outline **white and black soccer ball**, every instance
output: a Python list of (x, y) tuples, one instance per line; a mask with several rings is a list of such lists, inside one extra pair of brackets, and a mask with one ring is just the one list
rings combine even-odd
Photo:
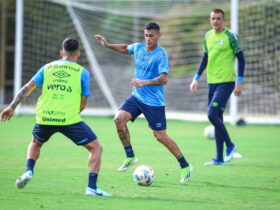
[(133, 178), (136, 183), (141, 186), (148, 186), (152, 184), (154, 180), (154, 171), (152, 167), (145, 165), (141, 165), (135, 169), (133, 174)]
[(215, 130), (214, 126), (211, 125), (207, 126), (204, 130), (204, 135), (207, 139), (211, 140), (215, 138)]

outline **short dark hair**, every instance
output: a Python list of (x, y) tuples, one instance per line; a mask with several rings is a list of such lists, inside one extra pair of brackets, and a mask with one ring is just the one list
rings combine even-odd
[(155, 31), (160, 32), (160, 27), (157, 23), (153, 22), (148, 23), (145, 27), (145, 30), (150, 30), (154, 29)]
[(79, 44), (78, 40), (71, 38), (66, 38), (62, 43), (62, 49), (67, 52), (70, 53), (72, 53), (78, 50), (79, 48)]
[(223, 10), (219, 8), (216, 8), (212, 10), (212, 12), (216, 13), (220, 13), (224, 16), (222, 17), (225, 17), (224, 11)]

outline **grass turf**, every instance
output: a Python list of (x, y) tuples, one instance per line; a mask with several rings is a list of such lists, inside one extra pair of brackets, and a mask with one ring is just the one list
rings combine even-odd
[(194, 167), (191, 179), (187, 185), (179, 184), (180, 170), (177, 161), (167, 150), (155, 140), (145, 120), (139, 119), (132, 124), (128, 123), (135, 153), (139, 160), (138, 166), (144, 164), (152, 166), (155, 171), (155, 181), (150, 187), (137, 186), (133, 181), (132, 174), (135, 167), (124, 173), (119, 173), (115, 171), (121, 164), (124, 157), (124, 152), (118, 138), (111, 118), (91, 117), (83, 117), (89, 126), (94, 130), (103, 146), (103, 155), (101, 169), (97, 186), (114, 195), (110, 198), (94, 197), (88, 197), (83, 194), (87, 183), (87, 161), (88, 153), (84, 148), (75, 146), (70, 140), (60, 134), (55, 134), (48, 143), (43, 146), (40, 159), (36, 162), (34, 178), (23, 190), (16, 189), (14, 183), (16, 178), (24, 171), (27, 146), (31, 138), (31, 134), (35, 121), (34, 116), (14, 117), (11, 121), (0, 124), (0, 204), (0, 209), (8, 210), (59, 209), (69, 209), (128, 210), (132, 209), (137, 210), (147, 209), (151, 210), (216, 209), (280, 209), (280, 160), (279, 155), (280, 141), (280, 126), (271, 126), (249, 125), (243, 127), (227, 126), (229, 132), (243, 158), (234, 160), (230, 163), (223, 166), (206, 167), (202, 164), (215, 156), (215, 141), (206, 140), (203, 136), (203, 129), (209, 124), (201, 123), (174, 121), (168, 121), (168, 134), (176, 141), (188, 160)]

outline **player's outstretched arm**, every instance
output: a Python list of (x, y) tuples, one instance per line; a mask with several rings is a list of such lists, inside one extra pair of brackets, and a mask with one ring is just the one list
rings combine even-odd
[(24, 86), (23, 86), (17, 95), (10, 104), (10, 105), (3, 110), (0, 115), (0, 120), (3, 121), (10, 120), (13, 115), (14, 111), (18, 105), (19, 104), (27, 97), (33, 92), (36, 87), (35, 81), (31, 80)]
[(128, 45), (126, 44), (114, 44), (108, 43), (106, 39), (103, 36), (99, 35), (95, 35), (95, 39), (101, 43), (104, 47), (114, 50), (118, 52), (128, 54)]

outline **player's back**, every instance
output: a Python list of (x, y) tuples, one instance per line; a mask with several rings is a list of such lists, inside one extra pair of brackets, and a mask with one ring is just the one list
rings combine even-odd
[(75, 123), (81, 121), (79, 114), (80, 110), (81, 92), (81, 78), (83, 67), (76, 63), (66, 60), (60, 60), (52, 62), (46, 65), (44, 71), (44, 77), (42, 89), (42, 93), (38, 100), (37, 105), (37, 124), (56, 125), (67, 125)]

